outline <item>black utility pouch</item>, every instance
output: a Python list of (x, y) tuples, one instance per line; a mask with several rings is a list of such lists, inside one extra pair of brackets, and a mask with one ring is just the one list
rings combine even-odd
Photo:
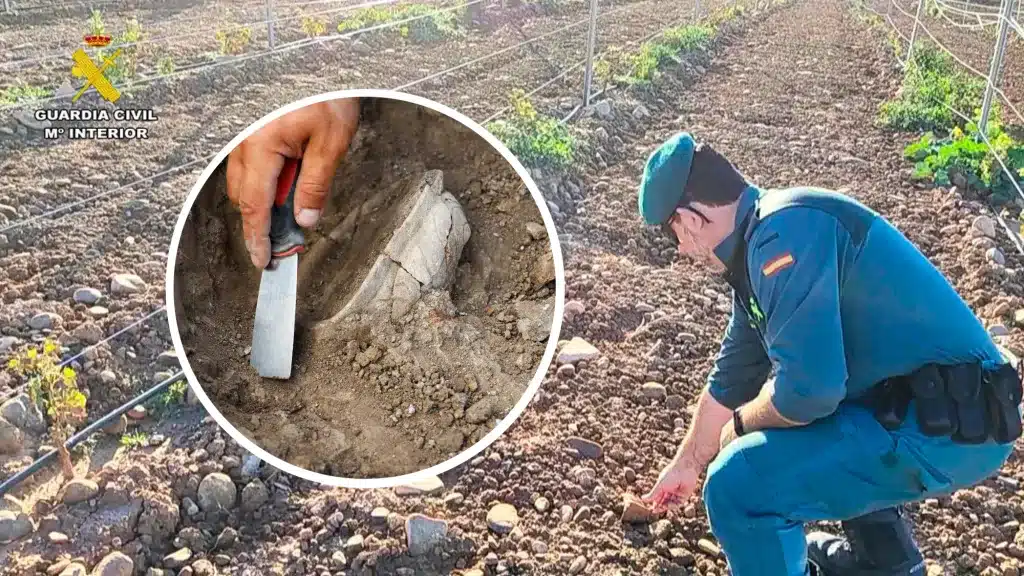
[(1022, 398), (1022, 388), (1020, 376), (1014, 368), (1008, 364), (1004, 364), (996, 370), (984, 373), (984, 377), (986, 381), (986, 396), (989, 412), (992, 438), (998, 443), (1002, 444), (1011, 442), (1020, 437), (1022, 430), (1022, 425), (1018, 406)]
[(887, 380), (875, 387), (875, 396), (873, 400), (875, 417), (883, 427), (890, 431), (900, 428), (906, 416), (910, 399), (910, 390), (905, 377), (895, 377)]
[(989, 434), (987, 423), (987, 400), (982, 388), (982, 367), (979, 362), (944, 367), (940, 370), (943, 375), (948, 393), (952, 401), (957, 430), (952, 437), (952, 441), (963, 444), (981, 444), (988, 440)]
[(936, 364), (928, 364), (909, 376), (909, 382), (916, 407), (918, 424), (922, 433), (928, 436), (949, 436), (956, 431), (955, 422), (952, 417), (951, 404), (946, 394), (945, 383)]

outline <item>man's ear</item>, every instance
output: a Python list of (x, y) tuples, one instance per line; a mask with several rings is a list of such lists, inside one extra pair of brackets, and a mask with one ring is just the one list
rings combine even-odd
[(681, 208), (676, 208), (676, 215), (685, 229), (691, 233), (695, 233), (701, 230), (704, 223), (703, 221), (695, 212)]

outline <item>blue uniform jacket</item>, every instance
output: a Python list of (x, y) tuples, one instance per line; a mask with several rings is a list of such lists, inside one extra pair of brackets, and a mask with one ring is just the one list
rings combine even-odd
[(724, 262), (746, 241), (746, 263), (751, 299), (744, 303), (734, 290), (732, 314), (722, 346), (709, 377), (709, 393), (722, 404), (733, 409), (755, 398), (774, 367), (773, 404), (784, 418), (805, 423), (831, 414), (845, 398), (855, 398), (886, 377), (909, 373), (924, 364), (981, 361), (988, 366), (1002, 362), (1000, 352), (977, 317), (942, 274), (909, 240), (876, 212), (844, 194), (813, 188), (766, 191), (751, 186), (741, 195), (735, 232), (715, 249)]

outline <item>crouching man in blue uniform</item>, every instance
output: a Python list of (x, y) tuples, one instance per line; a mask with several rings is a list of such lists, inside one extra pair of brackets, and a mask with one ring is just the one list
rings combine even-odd
[[(732, 318), (685, 439), (645, 499), (660, 508), (673, 508), (696, 491), (699, 475), (706, 470), (702, 495), (711, 528), (721, 545), (734, 576), (771, 575), (924, 574), (924, 565), (901, 505), (972, 486), (1000, 469), (1021, 433), (1021, 380), (956, 290), (914, 245), (877, 213), (843, 194), (812, 188), (765, 191), (751, 184), (722, 156), (685, 133), (671, 137), (649, 157), (639, 191), (639, 211), (647, 225), (659, 225), (683, 253), (723, 274), (733, 289)], [(805, 535), (804, 523), (823, 520), (842, 521), (844, 537), (817, 532)]]

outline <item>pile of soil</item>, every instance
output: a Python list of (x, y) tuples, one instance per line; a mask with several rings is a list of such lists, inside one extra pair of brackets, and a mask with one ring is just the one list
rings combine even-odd
[[(554, 307), (554, 262), (537, 205), (510, 164), (484, 140), (462, 124), (433, 111), (403, 101), (380, 99), (365, 105), (358, 134), (335, 179), (331, 199), (317, 230), (307, 234), (308, 253), (300, 257), (295, 368), (289, 380), (262, 379), (249, 364), (249, 347), (261, 272), (250, 265), (242, 240), (240, 215), (226, 198), (224, 164), (206, 182), (184, 229), (175, 270), (179, 328), (193, 370), (212, 400), (235, 427), (272, 454), (306, 469), (347, 477), (391, 477), (441, 463), (482, 438), (520, 399), (537, 369), (550, 334)], [(451, 233), (447, 244), (439, 245), (446, 264), (429, 279), (411, 277), (388, 250), (423, 217), (419, 210), (432, 187)], [(386, 264), (409, 278), (418, 297), (398, 307), (400, 280), (371, 295), (390, 303), (385, 311), (357, 306)], [(411, 238), (416, 253), (426, 250), (435, 229)]]

